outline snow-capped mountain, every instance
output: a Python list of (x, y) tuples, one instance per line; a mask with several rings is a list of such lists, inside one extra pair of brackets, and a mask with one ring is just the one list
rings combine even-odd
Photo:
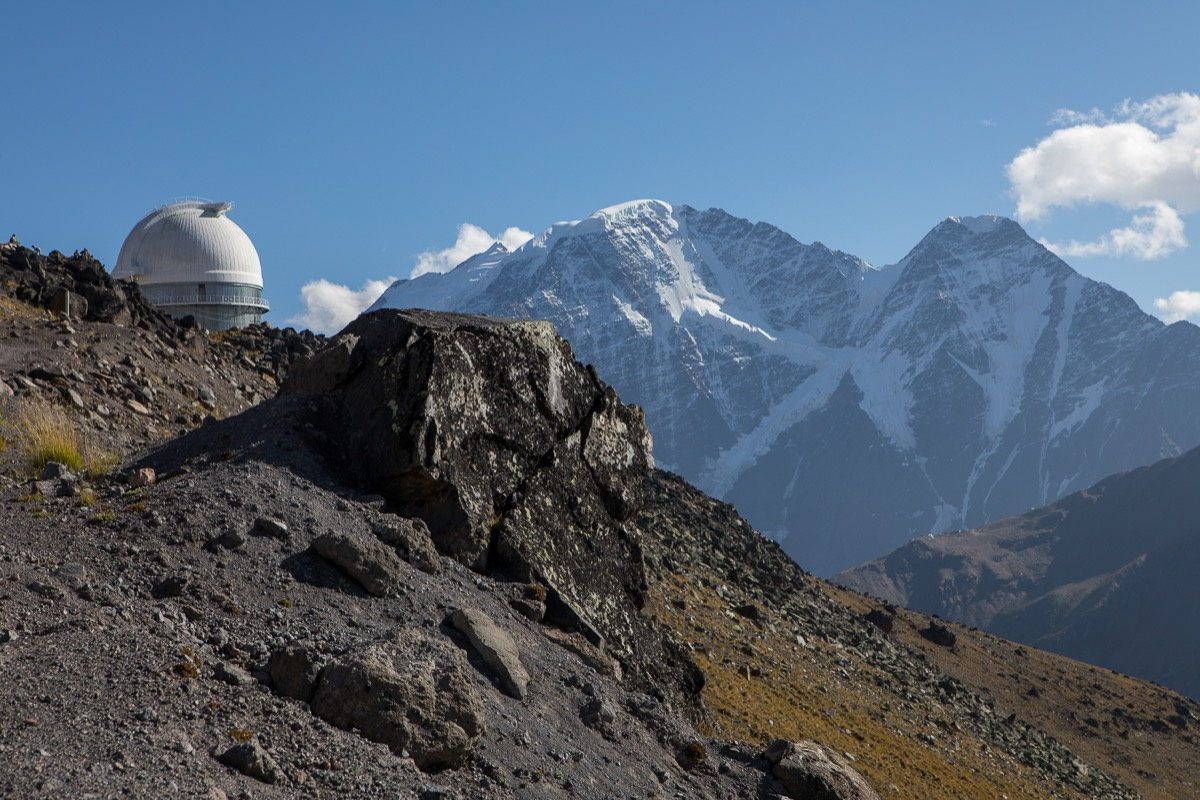
[(716, 208), (704, 212), (649, 199), (607, 208), (582, 221), (556, 224), (513, 252), (496, 245), (451, 271), (395, 282), (372, 307), (417, 307), (549, 320), (621, 395), (644, 408), (654, 436), (656, 461), (737, 507), (758, 529), (775, 536), (802, 566), (825, 575), (888, 551), (914, 536), (976, 525), (1055, 500), (1107, 475), (1176, 454), (1200, 442), (1200, 329), (1185, 323), (1167, 327), (1113, 288), (1084, 278), (1004, 217), (951, 218), (938, 225), (899, 264), (881, 269), (817, 243), (806, 246), (772, 225), (736, 218)]

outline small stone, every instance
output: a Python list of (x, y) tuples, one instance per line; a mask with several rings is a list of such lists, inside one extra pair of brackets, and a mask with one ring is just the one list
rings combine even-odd
[(254, 683), (254, 679), (249, 673), (233, 664), (224, 661), (220, 661), (214, 666), (213, 673), (213, 677), (222, 682), (232, 686), (245, 686)]
[(198, 398), (201, 404), (210, 411), (215, 409), (217, 404), (217, 399), (215, 394), (209, 386), (201, 384), (197, 390)]
[(545, 603), (535, 600), (524, 598), (514, 598), (509, 600), (510, 606), (527, 618), (536, 623), (540, 623), (544, 619), (546, 612), (546, 607)]
[(134, 399), (128, 399), (126, 402), (126, 406), (135, 413), (144, 416), (149, 416), (151, 412), (147, 407), (140, 402)]
[(864, 615), (864, 619), (885, 633), (891, 633), (894, 627), (894, 615), (888, 613), (879, 609), (873, 609)]
[(581, 715), (585, 724), (594, 728), (608, 726), (616, 720), (616, 711), (607, 700), (594, 699), (585, 706)]
[(792, 742), (782, 739), (772, 740), (762, 755), (772, 766), (772, 772), (792, 797), (827, 797), (842, 800), (879, 800), (879, 796), (860, 774), (852, 767), (847, 759), (823, 746), (811, 741)]
[(256, 741), (250, 741), (237, 744), (226, 751), (219, 757), (221, 762), (236, 769), (246, 775), (268, 784), (278, 783), (283, 776), (273, 759)]
[(159, 599), (177, 597), (182, 596), (187, 588), (189, 581), (187, 576), (182, 574), (169, 577), (154, 584), (152, 588), (152, 596)]
[(222, 533), (216, 540), (216, 544), (231, 550), (235, 550), (246, 544), (246, 537), (234, 528), (229, 528)]
[(734, 611), (745, 618), (757, 622), (762, 620), (762, 610), (756, 605), (751, 603), (735, 607)]
[(467, 608), (455, 611), (449, 618), (454, 627), (464, 634), (489, 667), (495, 672), (505, 693), (518, 699), (525, 699), (530, 678), (521, 661), (516, 643), (509, 634), (498, 626), (481, 609)]
[(154, 469), (149, 467), (144, 467), (138, 469), (130, 478), (128, 483), (131, 488), (138, 488), (152, 486), (156, 481), (156, 474)]
[(407, 518), (390, 515), (382, 515), (371, 520), (372, 531), (382, 540), (396, 547), (401, 557), (409, 563), (428, 574), (438, 574), (440, 558), (425, 521), (417, 518)]
[(40, 475), (39, 480), (46, 480), (59, 479), (71, 474), (68, 468), (60, 462), (51, 461), (46, 463)]
[(27, 588), (42, 597), (52, 600), (58, 600), (65, 596), (65, 592), (60, 588), (51, 584), (34, 581), (27, 584)]
[(929, 626), (919, 631), (921, 636), (934, 644), (948, 648), (952, 648), (956, 645), (957, 637), (949, 628), (931, 619)]
[(308, 702), (311, 698), (316, 685), (319, 670), (309, 651), (298, 643), (293, 643), (272, 652), (270, 667), (270, 676), (275, 689), (281, 695)]
[(53, 576), (61, 580), (65, 583), (73, 590), (81, 590), (87, 583), (87, 570), (83, 565), (77, 562), (68, 562), (52, 572)]
[(288, 526), (282, 521), (268, 517), (260, 517), (255, 520), (252, 531), (265, 535), (280, 539), (288, 539)]
[(338, 566), (370, 594), (382, 597), (394, 592), (401, 585), (405, 568), (404, 564), (392, 549), (376, 539), (364, 536), (355, 536), (343, 533), (331, 532), (317, 538), (313, 543), (313, 548), (320, 555)]

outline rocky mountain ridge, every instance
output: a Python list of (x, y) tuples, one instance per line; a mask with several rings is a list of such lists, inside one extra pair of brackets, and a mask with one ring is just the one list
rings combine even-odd
[(1107, 479), (1050, 505), (973, 530), (916, 539), (888, 555), (834, 576), (837, 582), (910, 608), (984, 628), (998, 635), (1167, 685), (1194, 698), (1200, 696), (1200, 680), (1191, 666), (1200, 656), (1200, 598), (1192, 573), (1200, 558), (1200, 539), (1195, 532), (1200, 510), (1194, 488), (1200, 477), (1200, 448), (1183, 455)]
[(735, 505), (760, 529), (779, 539), (798, 562), (823, 575), (879, 555), (917, 535), (967, 527), (1041, 505), (1099, 479), (1200, 445), (1200, 424), (1189, 410), (1200, 396), (1200, 330), (1188, 324), (1165, 326), (1118, 291), (1083, 277), (1025, 234), (1016, 223), (999, 217), (951, 218), (938, 225), (900, 263), (881, 269), (818, 244), (805, 245), (771, 225), (657, 201), (642, 201), (605, 209), (577, 223), (560, 223), (511, 253), (496, 246), (445, 274), (396, 282), (373, 306), (425, 308), (547, 320), (623, 394), (646, 410), (660, 463)]

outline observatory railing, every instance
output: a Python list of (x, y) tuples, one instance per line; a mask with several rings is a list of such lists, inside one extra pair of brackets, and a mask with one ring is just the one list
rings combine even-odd
[(270, 304), (262, 298), (260, 287), (240, 284), (171, 284), (142, 286), (143, 297), (156, 306), (235, 306), (267, 310)]
[(198, 292), (184, 295), (157, 296), (153, 298), (148, 298), (154, 305), (161, 306), (188, 305), (232, 305), (253, 307), (269, 310), (269, 302), (265, 299), (248, 297), (244, 295), (215, 295), (208, 293), (202, 296)]

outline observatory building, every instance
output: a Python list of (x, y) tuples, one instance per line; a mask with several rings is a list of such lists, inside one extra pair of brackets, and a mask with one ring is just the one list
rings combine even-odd
[(248, 236), (227, 215), (233, 203), (189, 199), (162, 206), (149, 213), (134, 226), (122, 245), (113, 274), (116, 279), (134, 278), (148, 301), (177, 319), (191, 315), (199, 325), (214, 331), (246, 326), (260, 321), (270, 305), (262, 298), (263, 282), (259, 256)]

